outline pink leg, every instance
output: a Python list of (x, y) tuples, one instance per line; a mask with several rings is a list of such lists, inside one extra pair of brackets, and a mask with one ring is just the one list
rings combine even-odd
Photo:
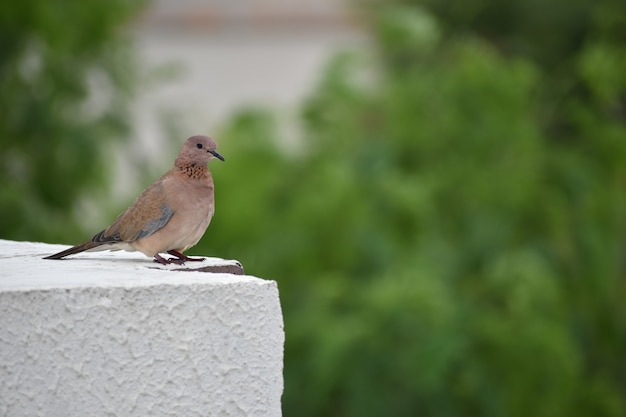
[(190, 261), (199, 262), (204, 261), (204, 258), (197, 258), (189, 257), (176, 250), (171, 250), (166, 253), (168, 253), (176, 257), (180, 260), (185, 261)]
[(163, 265), (172, 264), (182, 265), (185, 261), (182, 259), (171, 259), (173, 258), (167, 259), (162, 257), (158, 254), (157, 253), (154, 257), (153, 261)]

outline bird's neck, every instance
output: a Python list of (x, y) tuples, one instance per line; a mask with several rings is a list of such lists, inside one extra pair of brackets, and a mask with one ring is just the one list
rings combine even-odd
[(204, 180), (212, 177), (206, 164), (198, 164), (187, 162), (183, 162), (176, 160), (175, 167), (181, 174), (193, 179)]

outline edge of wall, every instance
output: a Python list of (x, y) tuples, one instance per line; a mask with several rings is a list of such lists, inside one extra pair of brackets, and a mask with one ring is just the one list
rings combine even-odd
[[(40, 259), (63, 248), (58, 245), (0, 240), (0, 414), (16, 416), (95, 415), (216, 415), (281, 416), (281, 407), (284, 333), (277, 283), (252, 276), (177, 270), (177, 265), (159, 266), (141, 254), (96, 252), (60, 261)], [(189, 268), (211, 265), (232, 265), (237, 262), (212, 258)]]

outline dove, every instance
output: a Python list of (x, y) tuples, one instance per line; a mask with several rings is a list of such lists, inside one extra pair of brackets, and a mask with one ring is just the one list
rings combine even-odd
[[(127, 210), (121, 213), (110, 226), (95, 235), (91, 240), (47, 257), (43, 259), (61, 259), (67, 256), (86, 251), (116, 250), (139, 251), (161, 264), (181, 264), (187, 261), (202, 261), (204, 258), (191, 258), (182, 253), (196, 244), (204, 234), (214, 214), (214, 185), (212, 176), (207, 164), (213, 159), (226, 160), (217, 151), (217, 146), (214, 140), (207, 136), (192, 136), (185, 141), (173, 167), (141, 193)], [(176, 258), (163, 258), (160, 253), (168, 253)]]

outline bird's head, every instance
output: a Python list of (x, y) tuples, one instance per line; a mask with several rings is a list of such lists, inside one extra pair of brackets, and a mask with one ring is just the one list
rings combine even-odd
[(217, 152), (217, 144), (211, 137), (199, 135), (197, 136), (193, 136), (187, 139), (182, 148), (177, 160), (183, 161), (187, 163), (200, 164), (207, 164), (212, 159), (216, 158), (225, 161), (224, 157)]

